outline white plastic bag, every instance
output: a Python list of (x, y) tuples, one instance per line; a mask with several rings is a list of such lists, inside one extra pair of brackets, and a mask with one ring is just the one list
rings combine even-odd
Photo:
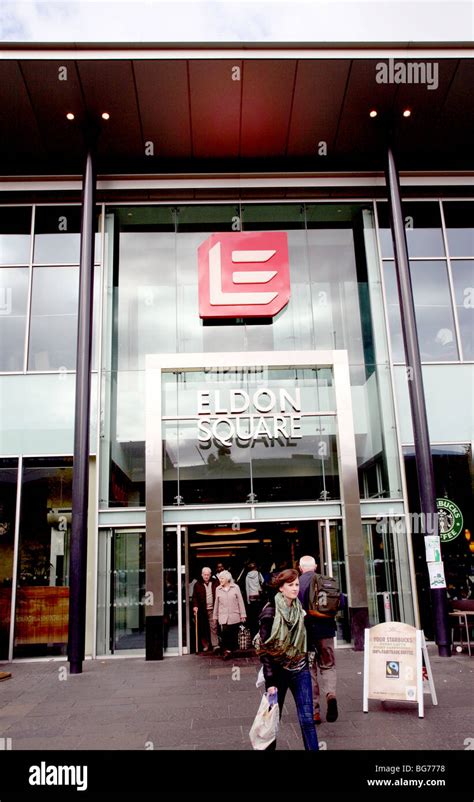
[(263, 694), (262, 698), (255, 718), (249, 733), (251, 743), (254, 750), (265, 750), (276, 738), (279, 725), (279, 707), (277, 703), (270, 705), (267, 694)]

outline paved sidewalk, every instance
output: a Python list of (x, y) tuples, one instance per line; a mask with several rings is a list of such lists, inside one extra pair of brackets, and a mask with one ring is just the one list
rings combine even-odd
[[(244, 657), (224, 663), (218, 656), (189, 655), (182, 657), (171, 657), (155, 664), (139, 658), (86, 661), (83, 675), (67, 675), (67, 662), (17, 662), (0, 668), (12, 671), (13, 678), (0, 683), (0, 747), (14, 749), (138, 749), (246, 750), (251, 748), (248, 734), (262, 691), (254, 686), (259, 664), (255, 658)], [(434, 709), (429, 695), (425, 695), (425, 719), (419, 719), (415, 705), (371, 702), (369, 714), (362, 713), (363, 653), (347, 650), (337, 651), (339, 719), (333, 724), (324, 723), (318, 727), (318, 736), (327, 749), (465, 750), (469, 737), (474, 746), (474, 659), (463, 654), (446, 659), (438, 658), (435, 647), (429, 646), (439, 705)], [(302, 743), (293, 698), (288, 694), (277, 749), (289, 750), (302, 749)]]

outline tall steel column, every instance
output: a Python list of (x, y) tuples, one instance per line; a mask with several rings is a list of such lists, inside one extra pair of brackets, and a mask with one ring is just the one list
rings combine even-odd
[(89, 437), (93, 295), (94, 246), (95, 233), (94, 228), (96, 179), (94, 154), (97, 131), (94, 126), (88, 125), (85, 132), (86, 155), (83, 180), (81, 231), (77, 347), (75, 402), (75, 419), (72, 497), (72, 519), (70, 561), (70, 589), (68, 655), (71, 675), (82, 673), (82, 665), (85, 655), (87, 552), (87, 535), (89, 472)]
[[(422, 526), (426, 526), (427, 521), (438, 521), (435, 484), (422, 375), (421, 361), (416, 326), (414, 302), (410, 275), (407, 243), (401, 203), (399, 179), (392, 147), (388, 143), (387, 150), (387, 159), (385, 173), (389, 199), (390, 217), (401, 317), (401, 322), (405, 348), (409, 390), (414, 436), (416, 463), (420, 498), (420, 506)], [(451, 643), (448, 617), (446, 588), (431, 588), (431, 597), (434, 615), (435, 635), (440, 656), (451, 656)]]

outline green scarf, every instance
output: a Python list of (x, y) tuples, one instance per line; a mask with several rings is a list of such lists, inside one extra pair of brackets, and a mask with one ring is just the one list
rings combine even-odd
[(300, 602), (296, 597), (290, 606), (287, 605), (282, 593), (278, 591), (275, 597), (275, 615), (270, 636), (264, 643), (260, 643), (258, 647), (259, 654), (267, 653), (277, 661), (290, 665), (298, 662), (307, 651), (306, 631), (304, 621), (304, 612)]

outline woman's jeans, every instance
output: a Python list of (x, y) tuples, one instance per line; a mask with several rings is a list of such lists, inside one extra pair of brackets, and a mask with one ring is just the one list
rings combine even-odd
[[(297, 672), (284, 669), (279, 670), (276, 685), (278, 689), (278, 700), (281, 719), (284, 702), (287, 690), (290, 689), (294, 697), (299, 721), (303, 738), (305, 750), (312, 751), (319, 751), (317, 734), (313, 716), (313, 703), (311, 677), (309, 668), (305, 668)], [(276, 740), (266, 748), (272, 750), (276, 749)]]

